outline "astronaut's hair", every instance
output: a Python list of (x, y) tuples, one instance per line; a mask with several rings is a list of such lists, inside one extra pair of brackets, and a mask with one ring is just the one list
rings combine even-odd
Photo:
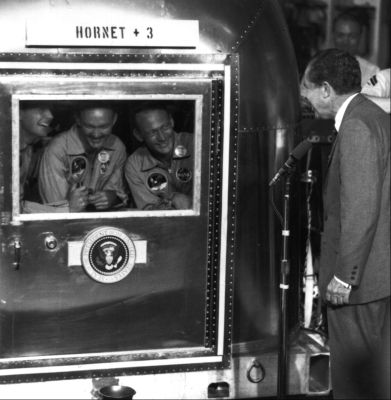
[(107, 109), (111, 110), (114, 114), (117, 112), (115, 107), (111, 102), (103, 100), (83, 100), (75, 103), (75, 109), (76, 115), (80, 115), (83, 111), (85, 111), (93, 109)]
[(53, 107), (53, 106), (52, 102), (48, 101), (34, 100), (22, 100), (24, 101), (20, 101), (19, 106), (21, 110), (26, 110), (36, 108), (49, 108), (51, 111)]
[(136, 120), (136, 116), (142, 113), (144, 113), (152, 111), (162, 111), (166, 112), (168, 116), (171, 116), (171, 114), (167, 107), (165, 103), (160, 101), (147, 101), (140, 104), (134, 109), (133, 108), (132, 113), (134, 120)]

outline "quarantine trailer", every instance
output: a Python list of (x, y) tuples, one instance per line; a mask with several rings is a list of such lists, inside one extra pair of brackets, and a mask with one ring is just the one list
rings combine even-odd
[[(0, 176), (1, 246), (0, 265), (0, 398), (98, 398), (101, 387), (130, 386), (136, 391), (135, 398), (245, 398), (275, 396), (281, 373), (281, 346), (279, 342), (281, 227), (269, 204), (272, 192), (278, 207), (282, 207), (283, 185), (268, 189), (269, 181), (288, 156), (297, 138), (295, 133), (299, 117), (299, 96), (296, 63), (287, 28), (276, 0), (98, 0), (91, 2), (79, 0), (3, 0), (0, 4)], [(185, 171), (176, 171), (180, 178), (191, 182), (192, 207), (178, 210), (141, 210), (129, 204), (116, 210), (75, 212), (51, 210), (36, 202), (32, 207), (21, 207), (20, 162), (20, 115), (26, 104), (50, 105), (54, 116), (53, 137), (71, 126), (74, 111), (86, 100), (114, 106), (119, 116), (113, 132), (124, 142), (128, 156), (137, 148), (129, 115), (145, 101), (164, 103), (173, 116), (176, 131), (192, 133), (192, 165)], [(300, 265), (301, 241), (297, 199), (293, 195), (290, 246), (291, 272), (287, 302), (288, 350), (286, 392), (290, 394), (329, 392), (327, 348), (299, 329)], [(116, 249), (108, 259), (103, 250), (109, 245)]]

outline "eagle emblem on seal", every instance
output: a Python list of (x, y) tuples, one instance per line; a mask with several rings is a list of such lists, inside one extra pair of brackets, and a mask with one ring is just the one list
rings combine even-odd
[(108, 241), (102, 243), (99, 247), (99, 254), (95, 260), (96, 264), (101, 268), (103, 268), (108, 271), (115, 269), (117, 269), (119, 265), (123, 258), (119, 253), (118, 245), (112, 241)]

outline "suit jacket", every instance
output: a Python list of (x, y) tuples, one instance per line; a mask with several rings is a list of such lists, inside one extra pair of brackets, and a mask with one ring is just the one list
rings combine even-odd
[(319, 279), (320, 292), (324, 298), (328, 284), (334, 275), (352, 285), (350, 304), (362, 304), (390, 296), (390, 116), (359, 93), (349, 104), (343, 117), (341, 125), (331, 153), (324, 189), (324, 230), (322, 236)]

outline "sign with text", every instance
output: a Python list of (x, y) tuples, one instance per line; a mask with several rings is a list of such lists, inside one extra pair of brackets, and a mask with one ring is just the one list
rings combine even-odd
[(168, 20), (158, 19), (116, 20), (110, 19), (109, 23), (105, 20), (63, 18), (59, 19), (53, 18), (27, 19), (26, 24), (26, 47), (33, 46), (64, 47), (149, 47), (192, 48), (197, 47), (199, 39), (199, 25), (197, 20)]

